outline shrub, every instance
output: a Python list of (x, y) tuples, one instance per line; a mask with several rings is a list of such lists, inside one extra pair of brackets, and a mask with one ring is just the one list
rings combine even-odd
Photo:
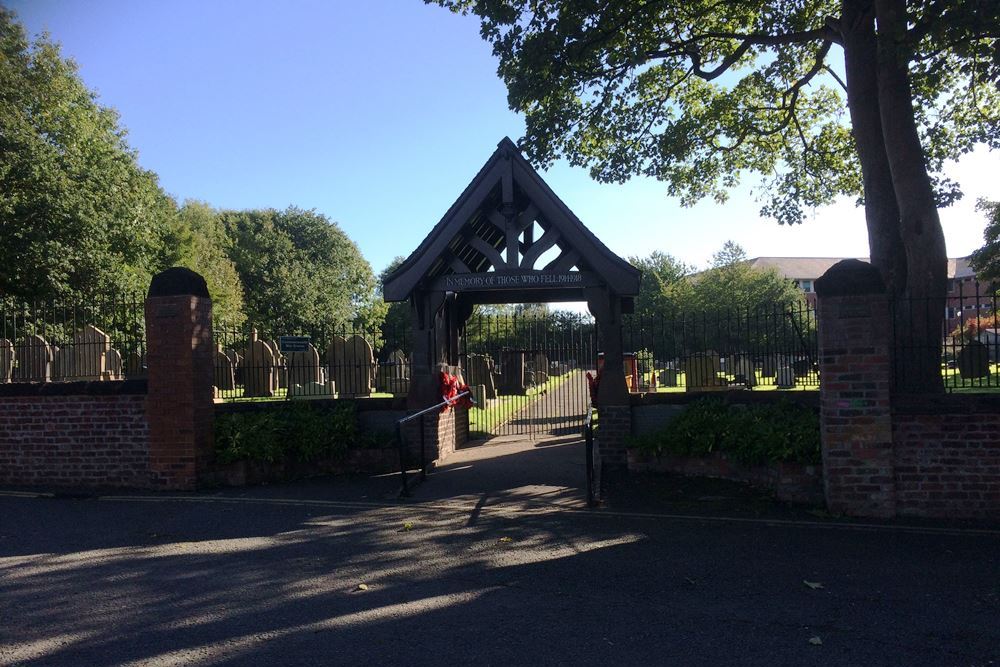
[(291, 402), (276, 409), (218, 415), (215, 421), (215, 451), (217, 460), (223, 464), (243, 460), (271, 463), (287, 459), (308, 462), (342, 457), (348, 449), (367, 446), (373, 444), (359, 430), (356, 415), (356, 406), (350, 402), (337, 402), (333, 408), (302, 402)]
[(709, 398), (692, 402), (682, 413), (669, 422), (664, 429), (632, 439), (632, 443), (639, 448), (659, 456), (665, 453), (678, 456), (706, 456), (714, 452), (724, 452), (734, 460), (745, 465), (757, 465), (772, 462), (795, 462), (813, 464), (820, 461), (820, 438), (819, 419), (815, 410), (784, 399), (775, 403), (746, 406), (730, 406), (719, 400)]

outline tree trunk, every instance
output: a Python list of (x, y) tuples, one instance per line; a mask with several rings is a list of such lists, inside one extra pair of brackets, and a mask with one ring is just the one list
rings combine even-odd
[(908, 55), (904, 43), (906, 32), (906, 0), (874, 0), (878, 25), (878, 103), (886, 154), (891, 172), (893, 189), (900, 214), (900, 231), (906, 254), (906, 279), (902, 294), (905, 298), (903, 314), (909, 321), (908, 330), (900, 331), (897, 319), (895, 366), (897, 385), (909, 391), (932, 392), (942, 390), (941, 351), (943, 337), (942, 324), (946, 305), (947, 259), (944, 237), (937, 211), (933, 187), (928, 174), (914, 116), (908, 68)]
[(872, 0), (842, 0), (841, 30), (844, 52), (848, 105), (863, 178), (865, 213), (868, 231), (871, 263), (879, 269), (892, 297), (898, 296), (906, 282), (906, 256), (900, 229), (900, 218), (884, 141), (878, 100), (877, 47), (875, 28), (875, 9)]

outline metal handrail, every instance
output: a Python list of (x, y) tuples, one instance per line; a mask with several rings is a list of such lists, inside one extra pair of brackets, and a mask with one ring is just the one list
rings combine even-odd
[[(471, 396), (471, 390), (462, 392), (451, 398), (442, 397), (441, 402), (400, 419), (396, 423), (396, 432), (399, 449), (401, 484), (401, 495), (405, 497), (410, 495), (407, 476), (407, 452), (402, 427), (404, 423), (416, 418), (421, 418), (420, 439), (420, 474), (422, 480), (426, 477), (425, 439), (422, 416), (446, 406), (453, 406), (461, 397)], [(473, 406), (477, 403), (472, 400)]]

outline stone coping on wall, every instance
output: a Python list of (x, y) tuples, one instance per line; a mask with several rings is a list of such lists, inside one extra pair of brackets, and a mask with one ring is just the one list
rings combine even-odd
[(892, 412), (900, 415), (912, 414), (939, 415), (946, 414), (1000, 414), (1000, 393), (958, 393), (947, 393), (943, 394), (894, 394), (891, 400)]
[(101, 381), (84, 381), (62, 382), (32, 383), (10, 383), (0, 384), (0, 398), (7, 397), (105, 396), (114, 395), (136, 395), (148, 393), (148, 384), (146, 378), (136, 379)]
[(755, 391), (744, 389), (733, 389), (725, 391), (701, 392), (674, 392), (630, 394), (630, 405), (634, 407), (653, 405), (685, 405), (701, 399), (708, 398), (719, 399), (728, 404), (740, 404), (740, 405), (773, 403), (783, 399), (792, 402), (812, 407), (818, 408), (820, 403), (819, 391)]
[(310, 406), (331, 408), (339, 403), (350, 402), (354, 404), (358, 412), (383, 411), (406, 411), (406, 396), (395, 397), (315, 399), (230, 402), (215, 403), (216, 414), (251, 412), (256, 412), (279, 409), (284, 409), (290, 406), (305, 404)]

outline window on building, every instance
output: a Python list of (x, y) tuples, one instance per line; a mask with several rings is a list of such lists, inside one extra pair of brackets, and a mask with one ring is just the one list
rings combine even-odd
[(813, 291), (813, 280), (802, 280), (800, 281), (796, 281), (799, 285), (803, 292), (810, 293)]

